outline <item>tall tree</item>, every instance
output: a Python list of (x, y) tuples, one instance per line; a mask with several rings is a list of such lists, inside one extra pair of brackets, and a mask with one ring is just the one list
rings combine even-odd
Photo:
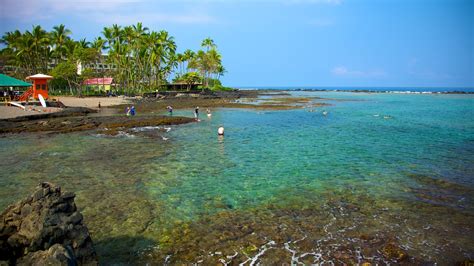
[(50, 35), (51, 35), (51, 41), (53, 46), (54, 52), (54, 57), (59, 60), (63, 60), (66, 53), (64, 45), (70, 38), (69, 35), (73, 33), (62, 24), (59, 25), (53, 27), (53, 30)]
[(92, 76), (95, 72), (91, 68), (97, 61), (102, 63), (106, 60), (114, 66), (110, 73), (114, 77), (115, 83), (127, 93), (140, 93), (159, 88), (162, 84), (166, 83), (174, 71), (176, 77), (185, 76), (190, 70), (194, 71), (192, 80), (196, 80), (196, 75), (200, 75), (200, 80), (204, 80), (205, 86), (209, 86), (209, 80), (219, 78), (224, 72), (221, 62), (221, 57), (214, 42), (211, 38), (207, 38), (201, 42), (203, 49), (196, 52), (187, 49), (181, 54), (176, 53), (177, 47), (174, 38), (166, 31), (151, 31), (140, 22), (133, 25), (123, 27), (116, 24), (103, 28), (102, 36), (98, 37), (91, 43), (84, 39), (76, 41), (71, 38), (71, 31), (62, 24), (53, 27), (52, 31), (48, 32), (38, 25), (33, 27), (31, 31), (19, 32), (21, 31), (6, 32), (0, 40), (6, 47), (1, 50), (0, 59), (8, 65), (14, 66), (15, 74), (21, 78), (39, 72), (47, 73), (56, 65), (54, 72), (64, 82), (59, 82), (58, 85), (69, 83), (72, 91), (80, 92), (80, 84), (85, 75), (79, 75), (75, 76), (71, 74), (80, 65), (82, 70)]
[(216, 48), (216, 46), (213, 40), (209, 37), (205, 39), (204, 39), (201, 44), (201, 46), (206, 48), (207, 50), (208, 51), (213, 48)]

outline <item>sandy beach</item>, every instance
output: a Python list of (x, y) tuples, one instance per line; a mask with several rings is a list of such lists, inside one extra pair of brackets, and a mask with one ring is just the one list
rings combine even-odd
[[(59, 97), (52, 97), (56, 100), (61, 101), (65, 105), (69, 107), (85, 107), (94, 109), (98, 109), (99, 101), (102, 108), (103, 107), (131, 103), (130, 100), (123, 97), (94, 97), (82, 98), (67, 96), (63, 96)], [(40, 106), (29, 106), (24, 110), (18, 107), (12, 106), (8, 106), (0, 105), (0, 119), (5, 119), (23, 116), (36, 115), (36, 114), (45, 113), (57, 112), (62, 110), (62, 108), (48, 107), (44, 108)]]
[(61, 108), (50, 107), (44, 108), (40, 106), (36, 106), (35, 105), (34, 110), (29, 109), (32, 107), (27, 107), (27, 109), (25, 110), (18, 107), (12, 106), (0, 106), (0, 119), (5, 119), (18, 117), (25, 116), (34, 115), (51, 112), (57, 112), (63, 109)]
[(53, 99), (60, 101), (65, 105), (71, 107), (81, 107), (96, 108), (99, 106), (99, 102), (102, 107), (115, 105), (131, 103), (130, 98), (120, 97), (91, 97), (81, 98), (69, 96), (58, 96)]

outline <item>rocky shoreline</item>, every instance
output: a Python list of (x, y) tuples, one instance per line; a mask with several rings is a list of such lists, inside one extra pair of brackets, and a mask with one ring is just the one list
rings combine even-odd
[(78, 211), (74, 201), (75, 194), (71, 192), (62, 192), (59, 186), (44, 182), (38, 185), (34, 193), (18, 203), (9, 206), (0, 216), (0, 265), (98, 265), (98, 259), (87, 227), (84, 223), (82, 214)]
[[(175, 110), (182, 109), (191, 109), (197, 106), (203, 108), (240, 108), (260, 110), (281, 110), (298, 109), (306, 107), (320, 107), (329, 105), (322, 102), (311, 102), (315, 100), (324, 100), (317, 97), (284, 97), (288, 94), (277, 93), (266, 91), (237, 91), (215, 92), (203, 91), (205, 92), (188, 92), (184, 93), (170, 92), (164, 92), (146, 95), (148, 97), (138, 98), (133, 101), (140, 116), (128, 117), (124, 115), (109, 115), (111, 114), (121, 114), (129, 104), (111, 106), (97, 110), (84, 107), (70, 107), (58, 112), (38, 114), (0, 120), (0, 135), (30, 132), (63, 133), (98, 129), (101, 133), (113, 135), (120, 131), (136, 127), (172, 125), (194, 122), (194, 118), (186, 117), (155, 115), (165, 112), (167, 106), (171, 105)], [(271, 98), (256, 104), (257, 96), (274, 96), (283, 98)]]
[(122, 116), (73, 116), (49, 118), (30, 120), (23, 120), (23, 118), (19, 121), (4, 120), (0, 121), (0, 135), (5, 134), (9, 134), (29, 132), (61, 133), (65, 133), (98, 129), (109, 134), (113, 134), (118, 131), (135, 127), (173, 125), (194, 122), (195, 119), (186, 117), (170, 116), (164, 116), (145, 115), (141, 116), (132, 117)]

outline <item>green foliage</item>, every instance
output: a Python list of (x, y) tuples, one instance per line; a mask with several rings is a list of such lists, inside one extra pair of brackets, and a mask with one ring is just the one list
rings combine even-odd
[(76, 65), (70, 62), (66, 61), (67, 62), (62, 62), (57, 65), (51, 72), (51, 75), (56, 78), (60, 79), (71, 80), (75, 79), (77, 76), (77, 69)]
[(201, 83), (202, 79), (202, 77), (196, 72), (188, 72), (180, 76), (174, 77), (176, 78), (172, 81), (176, 83), (181, 82), (186, 83), (187, 87), (187, 90), (190, 90), (192, 86), (192, 85)]
[(52, 95), (64, 95), (69, 93), (70, 95), (69, 85), (68, 81), (64, 79), (60, 78), (57, 78), (50, 80), (49, 87), (49, 94)]
[[(213, 40), (209, 38), (204, 39), (201, 44), (204, 49), (194, 52), (188, 49), (181, 54), (175, 52), (177, 47), (173, 37), (166, 31), (151, 31), (141, 23), (137, 24), (123, 27), (116, 24), (109, 27), (104, 27), (102, 35), (89, 42), (85, 39), (75, 41), (70, 38), (72, 32), (63, 25), (54, 26), (52, 31), (48, 32), (39, 26), (33, 26), (32, 30), (23, 32), (18, 31), (6, 32), (0, 40), (6, 47), (0, 51), (0, 60), (6, 65), (14, 67), (13, 72), (8, 74), (21, 78), (38, 73), (51, 73), (58, 81), (51, 81), (53, 91), (65, 91), (62, 87), (67, 84), (70, 93), (82, 94), (82, 81), (88, 78), (100, 76), (111, 76), (122, 92), (128, 94), (134, 94), (152, 91), (167, 83), (171, 75), (175, 72), (175, 80), (183, 80), (186, 84), (191, 84), (203, 82), (206, 88), (223, 87), (218, 80), (225, 72), (217, 47)], [(104, 58), (115, 67), (110, 71), (97, 73), (86, 67), (97, 62), (102, 63)], [(81, 75), (77, 75), (77, 67), (78, 63), (83, 67)], [(107, 56), (101, 55), (106, 50)]]
[(50, 73), (55, 78), (56, 82), (52, 84), (52, 88), (56, 91), (61, 90), (67, 91), (65, 88), (58, 88), (54, 87), (54, 84), (61, 85), (68, 84), (70, 94), (73, 95), (74, 93), (74, 89), (75, 87), (78, 95), (82, 94), (81, 93), (81, 89), (77, 90), (77, 87), (80, 86), (79, 81), (79, 77), (77, 74), (77, 65), (69, 61), (59, 63), (56, 67), (54, 67)]
[(208, 84), (210, 88), (215, 87), (222, 87), (222, 84), (220, 80), (213, 78), (209, 78), (208, 80)]
[(86, 64), (91, 63), (97, 60), (97, 59), (100, 55), (96, 49), (92, 48), (85, 48), (79, 45), (74, 49), (73, 58), (79, 61), (83, 64)]
[(222, 65), (221, 56), (219, 52), (217, 51), (217, 47), (212, 39), (208, 38), (202, 41), (202, 46), (207, 49), (206, 51), (200, 50), (190, 59), (188, 64), (188, 68), (200, 72), (203, 77), (204, 85), (205, 88), (209, 88), (215, 86), (209, 82), (213, 80), (218, 80), (225, 73), (225, 69)]

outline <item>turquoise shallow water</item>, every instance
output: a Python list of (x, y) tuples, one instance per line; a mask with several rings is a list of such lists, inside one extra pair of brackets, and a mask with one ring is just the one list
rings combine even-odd
[[(154, 128), (144, 128), (116, 137), (106, 137), (91, 132), (49, 136), (41, 135), (8, 136), (0, 139), (1, 172), (0, 177), (0, 204), (2, 208), (28, 194), (37, 183), (49, 179), (76, 193), (100, 255), (105, 261), (120, 263), (133, 261), (204, 262), (234, 259), (239, 262), (255, 259), (265, 264), (296, 261), (308, 263), (328, 261), (339, 262), (386, 262), (391, 260), (380, 251), (393, 242), (411, 256), (424, 261), (451, 263), (474, 256), (473, 230), (474, 200), (474, 97), (470, 95), (373, 94), (330, 92), (291, 92), (294, 97), (324, 97), (312, 101), (330, 103), (328, 107), (275, 111), (224, 109), (213, 110), (212, 119), (201, 113), (201, 122), (173, 127), (167, 133)], [(219, 125), (225, 126), (226, 137), (219, 138), (216, 133)], [(174, 114), (190, 116), (192, 110), (182, 110)]]

